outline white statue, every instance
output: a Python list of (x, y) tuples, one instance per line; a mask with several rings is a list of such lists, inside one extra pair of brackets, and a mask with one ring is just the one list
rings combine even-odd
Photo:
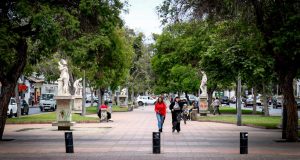
[(73, 87), (75, 88), (75, 92), (74, 95), (82, 95), (82, 88), (83, 88), (80, 82), (81, 80), (82, 82), (82, 78), (78, 79), (74, 82)]
[(121, 95), (125, 96), (126, 94), (126, 88), (123, 88), (121, 91), (120, 95)]
[(70, 95), (69, 90), (69, 75), (67, 66), (67, 62), (63, 59), (62, 59), (57, 63), (59, 64), (59, 68), (60, 72), (61, 72), (60, 77), (58, 80), (58, 95)]
[(202, 75), (203, 75), (202, 78), (200, 88), (202, 92), (200, 96), (207, 96), (207, 77), (204, 71), (201, 71)]

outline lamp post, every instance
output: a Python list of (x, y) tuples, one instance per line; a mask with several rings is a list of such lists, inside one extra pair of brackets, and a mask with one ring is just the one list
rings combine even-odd
[(85, 116), (86, 109), (85, 105), (86, 99), (86, 83), (85, 70), (84, 71), (83, 84), (82, 99), (82, 114), (80, 115)]
[(19, 78), (16, 85), (15, 90), (15, 96), (17, 104), (17, 117), (20, 118), (21, 116), (21, 109), (20, 99), (19, 95), (20, 97), (19, 92), (19, 84), (23, 83), (21, 82), (23, 81)]
[(237, 93), (237, 126), (241, 126), (242, 125), (242, 121), (241, 114), (242, 113), (241, 110), (241, 79), (239, 74), (238, 78)]

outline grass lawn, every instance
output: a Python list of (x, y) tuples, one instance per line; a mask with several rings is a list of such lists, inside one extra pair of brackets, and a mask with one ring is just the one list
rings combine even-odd
[[(23, 116), (19, 118), (8, 118), (7, 121), (8, 124), (33, 123), (51, 123), (55, 121), (56, 121), (56, 112), (49, 112), (51, 113), (39, 114), (33, 115)], [(89, 117), (80, 116), (79, 114), (72, 114), (72, 121), (79, 122), (98, 122), (99, 120), (99, 118)]]
[[(128, 108), (127, 107), (113, 106), (112, 108), (113, 112), (127, 112), (128, 110)], [(89, 114), (96, 114), (97, 112), (97, 107), (95, 106), (91, 106), (93, 107), (87, 107), (86, 109), (86, 113)]]
[[(226, 106), (218, 108), (220, 109), (221, 114), (236, 114), (237, 112), (236, 113), (236, 108), (231, 107), (227, 107)], [(242, 114), (252, 114), (252, 110), (246, 110), (242, 109)], [(257, 110), (257, 114), (261, 115), (263, 113), (258, 111)]]
[[(281, 123), (281, 117), (279, 116), (273, 116), (267, 117), (256, 115), (242, 115), (242, 123), (245, 125), (250, 125), (264, 127), (269, 129), (274, 128), (278, 128), (278, 124), (279, 126)], [(236, 124), (236, 115), (220, 115), (222, 116), (216, 115), (218, 116), (203, 116), (199, 117), (199, 120), (202, 121), (208, 121), (223, 122)], [(299, 122), (297, 123), (300, 123), (300, 119)]]

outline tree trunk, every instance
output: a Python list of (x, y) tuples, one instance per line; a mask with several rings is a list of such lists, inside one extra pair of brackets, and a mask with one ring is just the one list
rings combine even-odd
[(213, 93), (217, 87), (217, 85), (212, 86), (214, 87), (209, 87), (207, 91), (208, 97), (208, 109), (212, 114), (213, 110), (211, 103), (212, 104)]
[(17, 54), (17, 58), (16, 62), (12, 67), (7, 73), (0, 73), (0, 80), (2, 84), (1, 92), (0, 97), (0, 140), (2, 140), (6, 121), (8, 106), (10, 99), (14, 94), (15, 89), (18, 79), (21, 75), (23, 71), (26, 64), (27, 54), (27, 47), (26, 39), (19, 39), (18, 43), (16, 45)]
[(185, 92), (185, 96), (187, 100), (187, 105), (190, 105), (191, 104), (190, 101), (189, 97), (187, 93), (188, 92)]
[(91, 96), (91, 102), (90, 107), (92, 107), (94, 103), (94, 91), (95, 93), (94, 88), (93, 90), (90, 86)]
[(132, 104), (135, 104), (134, 95), (134, 88), (132, 86), (131, 93), (131, 100)]
[(268, 108), (269, 105), (268, 104), (267, 95), (266, 97), (267, 94), (266, 93), (265, 84), (263, 84), (263, 92), (261, 101), (263, 104), (264, 112), (264, 116), (270, 116), (269, 113), (269, 107)]
[(256, 104), (257, 100), (257, 93), (256, 86), (254, 86), (253, 89), (253, 110), (252, 114), (254, 114), (255, 116), (257, 109), (257, 102)]
[(293, 80), (295, 76), (293, 75), (296, 75), (291, 72), (289, 72), (284, 76), (284, 80), (281, 86), (282, 86), (282, 90), (284, 98), (283, 101), (283, 107), (287, 108), (286, 109), (287, 116), (286, 131), (286, 137), (287, 141), (291, 142), (295, 142), (298, 141), (298, 116), (297, 107), (295, 102), (295, 98), (293, 92)]
[(0, 140), (2, 140), (4, 130), (7, 116), (8, 104), (9, 106), (10, 99), (14, 94), (14, 89), (16, 85), (16, 83), (10, 82), (8, 83), (2, 82), (2, 88), (0, 98)]
[(73, 95), (75, 94), (75, 87), (73, 85), (75, 81), (74, 76), (72, 73), (73, 72), (69, 70), (69, 78), (70, 76), (69, 82), (69, 86), (70, 94)]
[(15, 97), (17, 105), (17, 117), (20, 118), (21, 116), (21, 110), (20, 100), (19, 96), (20, 98), (18, 86), (19, 85), (18, 80), (15, 88)]
[(98, 101), (97, 106), (99, 106), (104, 103), (102, 103), (102, 98), (101, 91), (102, 90), (98, 89), (97, 90)]
[(213, 109), (211, 103), (212, 105), (213, 91), (211, 92), (209, 89), (208, 91), (208, 111), (209, 109), (210, 113), (213, 113)]
[(115, 95), (116, 91), (112, 91), (112, 97), (111, 95), (112, 104), (115, 104)]

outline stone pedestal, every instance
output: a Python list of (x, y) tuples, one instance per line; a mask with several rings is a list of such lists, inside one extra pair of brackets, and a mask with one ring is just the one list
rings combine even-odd
[(56, 116), (56, 122), (54, 122), (53, 121), (52, 126), (58, 126), (58, 130), (70, 130), (70, 127), (75, 125), (75, 122), (72, 122), (72, 106), (73, 97), (71, 96), (56, 96), (55, 98), (57, 103)]
[(208, 107), (207, 96), (200, 96), (199, 99), (199, 110), (200, 116), (207, 116), (207, 115), (209, 112)]
[(120, 107), (128, 107), (127, 98), (127, 96), (125, 95), (119, 95), (119, 101)]
[(197, 114), (198, 110), (197, 109), (193, 109), (191, 113), (191, 120), (193, 121), (197, 121)]
[(82, 113), (82, 96), (75, 95), (77, 96), (73, 96), (73, 99), (72, 104), (73, 102), (72, 107), (72, 112), (75, 113)]

